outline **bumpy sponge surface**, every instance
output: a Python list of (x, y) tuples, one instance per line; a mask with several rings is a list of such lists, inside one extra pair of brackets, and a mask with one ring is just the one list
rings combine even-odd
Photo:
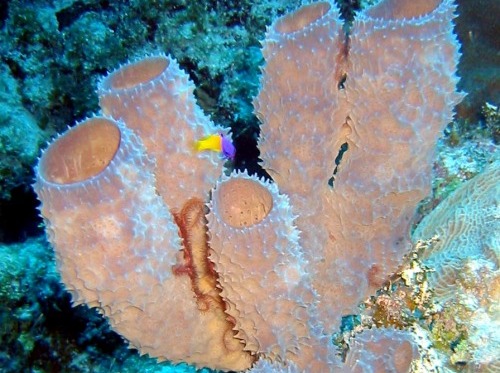
[(78, 124), (53, 142), (41, 157), (37, 172), (37, 179), (34, 187), (42, 203), (41, 212), (46, 221), (49, 238), (55, 250), (61, 275), (76, 304), (85, 303), (100, 310), (109, 320), (113, 328), (141, 352), (153, 356), (178, 362), (185, 361), (221, 369), (244, 369), (250, 367), (251, 359), (241, 349), (241, 345), (233, 339), (232, 324), (228, 323), (220, 303), (201, 310), (193, 291), (190, 277), (186, 275), (175, 275), (172, 268), (178, 264), (182, 246), (173, 217), (156, 191), (153, 173), (155, 164), (148, 156), (139, 137), (121, 123), (105, 117), (96, 117)]

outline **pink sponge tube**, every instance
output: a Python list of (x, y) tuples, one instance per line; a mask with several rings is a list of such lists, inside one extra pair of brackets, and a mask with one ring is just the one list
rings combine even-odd
[(124, 121), (128, 127), (140, 136), (149, 155), (156, 159), (156, 188), (169, 208), (180, 209), (189, 198), (199, 198), (205, 201), (208, 192), (220, 175), (225, 160), (211, 152), (193, 152), (193, 144), (202, 137), (215, 133), (227, 133), (224, 129), (216, 125), (205, 115), (197, 104), (194, 94), (194, 85), (187, 73), (182, 70), (174, 59), (164, 55), (145, 57), (137, 61), (126, 64), (103, 78), (98, 87), (99, 102), (104, 114)]
[(172, 269), (177, 265), (182, 246), (178, 233), (178, 229), (169, 210), (155, 189), (154, 163), (147, 154), (139, 137), (121, 123), (104, 117), (95, 117), (76, 125), (54, 141), (43, 154), (38, 165), (36, 182), (34, 188), (42, 204), (40, 209), (46, 223), (48, 236), (54, 248), (61, 277), (76, 304), (86, 303), (91, 307), (97, 307), (109, 320), (112, 327), (142, 353), (147, 353), (154, 357), (180, 362), (185, 361), (227, 370), (242, 370), (249, 367), (252, 359), (241, 351), (240, 342), (231, 341), (240, 348), (231, 349), (230, 340), (233, 334), (222, 310), (216, 307), (201, 312), (195, 298), (189, 276), (175, 274)]

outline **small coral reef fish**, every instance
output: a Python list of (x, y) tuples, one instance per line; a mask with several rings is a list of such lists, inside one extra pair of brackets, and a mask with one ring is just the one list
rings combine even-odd
[(200, 152), (207, 150), (213, 151), (221, 153), (227, 159), (234, 160), (236, 150), (231, 140), (222, 133), (217, 134), (209, 135), (201, 139), (196, 141), (194, 146), (196, 151)]

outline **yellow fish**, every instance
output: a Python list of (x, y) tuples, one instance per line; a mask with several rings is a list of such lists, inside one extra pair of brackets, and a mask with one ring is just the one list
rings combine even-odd
[(233, 160), (235, 156), (235, 148), (231, 141), (226, 137), (220, 133), (206, 136), (195, 142), (194, 146), (196, 151), (203, 151), (208, 150), (218, 152), (223, 154), (225, 158)]

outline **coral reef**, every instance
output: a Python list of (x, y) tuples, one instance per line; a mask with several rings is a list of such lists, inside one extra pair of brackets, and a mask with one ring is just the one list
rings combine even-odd
[(465, 365), (475, 371), (497, 371), (500, 367), (497, 347), (500, 342), (499, 324), (500, 266), (500, 217), (499, 213), (500, 179), (500, 160), (495, 160), (479, 175), (461, 186), (431, 213), (423, 219), (413, 234), (415, 238), (426, 239), (435, 237), (432, 243), (422, 254), (422, 263), (431, 269), (427, 276), (429, 284), (433, 290), (438, 310), (433, 317), (431, 328), (432, 335), (436, 345), (443, 349), (451, 356), (447, 363), (451, 366)]
[(336, 337), (336, 344), (345, 351), (351, 343), (351, 339), (358, 340), (357, 334), (376, 325), (410, 330), (414, 338), (418, 339), (420, 358), (412, 363), (412, 371), (433, 371), (437, 368), (444, 371), (497, 372), (500, 366), (497, 355), (500, 336), (498, 332), (499, 318), (499, 261), (500, 245), (499, 226), (500, 222), (498, 201), (500, 174), (500, 162), (494, 156), (482, 173), (463, 184), (419, 223), (412, 235), (415, 245), (408, 262), (373, 296), (363, 303), (355, 325)]
[[(348, 36), (343, 31), (338, 10), (331, 2), (316, 2), (278, 20), (269, 29), (263, 46), (266, 63), (255, 107), (263, 123), (260, 143), (264, 167), (274, 179), (275, 185), (240, 172), (222, 178), (212, 191), (206, 226), (203, 203), (208, 201), (208, 191), (222, 172), (222, 161), (214, 154), (192, 152), (195, 139), (222, 129), (214, 125), (195, 104), (193, 84), (172, 58), (156, 55), (119, 68), (100, 83), (98, 93), (103, 114), (81, 122), (55, 140), (40, 158), (35, 185), (50, 240), (55, 249), (62, 278), (76, 302), (96, 307), (137, 350), (155, 357), (227, 370), (247, 370), (257, 358), (256, 369), (311, 371), (384, 369), (405, 372), (419, 355), (411, 334), (405, 331), (375, 329), (361, 333), (342, 363), (328, 337), (341, 326), (341, 316), (355, 312), (359, 302), (380, 287), (398, 267), (411, 246), (407, 236), (417, 202), (429, 192), (431, 163), (437, 138), (463, 95), (455, 91), (458, 44), (452, 31), (455, 6), (451, 0), (425, 2), (414, 8), (412, 3), (386, 0), (358, 15)], [(382, 53), (373, 53), (375, 44)]]
[(38, 153), (39, 147), (46, 135), (38, 126), (33, 116), (23, 106), (18, 84), (4, 64), (0, 64), (0, 153), (1, 157), (0, 164), (0, 199), (7, 199), (11, 197), (11, 192), (15, 187), (24, 185), (28, 183), (30, 179), (30, 174), (28, 170), (35, 161)]
[(480, 108), (486, 101), (498, 105), (500, 101), (500, 81), (498, 77), (500, 72), (500, 58), (497, 52), (500, 46), (497, 36), (500, 28), (495, 16), (500, 13), (500, 4), (494, 0), (483, 0), (479, 3), (474, 3), (464, 0), (458, 1), (461, 16), (456, 28), (456, 32), (462, 43), (463, 56), (458, 67), (459, 74), (462, 78), (459, 86), (469, 94), (457, 108), (458, 116), (468, 122), (469, 126), (476, 122), (480, 116)]

